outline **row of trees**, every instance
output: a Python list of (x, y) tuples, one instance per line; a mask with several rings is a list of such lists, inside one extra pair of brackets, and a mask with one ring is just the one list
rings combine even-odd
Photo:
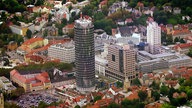
[(26, 70), (24, 71), (31, 70), (47, 70), (55, 68), (58, 68), (60, 70), (72, 70), (73, 66), (72, 64), (64, 63), (60, 63), (50, 62), (46, 62), (48, 63), (40, 64), (32, 64), (25, 66), (19, 66), (15, 67), (15, 69), (20, 70)]

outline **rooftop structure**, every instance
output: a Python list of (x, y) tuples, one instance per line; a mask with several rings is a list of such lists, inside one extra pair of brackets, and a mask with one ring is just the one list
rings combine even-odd
[(139, 51), (137, 57), (138, 65), (138, 69), (142, 72), (151, 72), (158, 69), (168, 68), (176, 66), (190, 66), (192, 62), (190, 57), (189, 57), (185, 55), (178, 54), (172, 53), (166, 53), (158, 54), (154, 55), (149, 53), (145, 51)]

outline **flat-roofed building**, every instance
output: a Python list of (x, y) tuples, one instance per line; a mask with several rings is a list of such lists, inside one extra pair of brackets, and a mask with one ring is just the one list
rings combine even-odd
[(48, 48), (48, 56), (54, 58), (60, 59), (61, 62), (70, 63), (74, 62), (75, 60), (75, 46), (73, 41), (69, 41), (71, 42), (67, 42), (62, 44), (61, 43), (52, 45)]
[(95, 56), (95, 71), (99, 73), (100, 74), (105, 76), (105, 67), (107, 66), (108, 62), (107, 60), (98, 56)]
[(137, 54), (137, 61), (138, 61), (137, 65), (137, 69), (141, 72), (153, 72), (155, 70), (167, 68), (170, 68), (176, 66), (191, 66), (192, 60), (191, 62), (191, 58), (185, 55), (173, 53), (169, 53), (155, 54), (154, 55), (149, 53), (145, 51), (139, 51)]

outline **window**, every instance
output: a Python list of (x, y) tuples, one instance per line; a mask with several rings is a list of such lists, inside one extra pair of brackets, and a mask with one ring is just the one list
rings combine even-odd
[(112, 61), (115, 61), (115, 55), (112, 54)]

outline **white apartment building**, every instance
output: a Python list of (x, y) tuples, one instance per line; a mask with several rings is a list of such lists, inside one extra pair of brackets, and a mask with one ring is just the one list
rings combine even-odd
[(75, 60), (75, 48), (74, 43), (75, 42), (72, 41), (62, 44), (61, 43), (52, 45), (48, 48), (48, 55), (49, 57), (56, 58), (61, 60), (61, 62), (70, 63), (74, 62)]
[(105, 76), (105, 68), (108, 62), (107, 60), (98, 56), (95, 56), (95, 71), (104, 76)]
[(6, 92), (9, 92), (10, 94), (11, 91), (16, 89), (15, 85), (14, 87), (11, 81), (9, 81), (9, 79), (3, 76), (1, 76), (0, 79), (0, 89)]
[(148, 42), (150, 49), (149, 47), (149, 52), (153, 54), (156, 54), (160, 52), (161, 40), (161, 29), (155, 21), (152, 21), (151, 23), (150, 21), (147, 27), (147, 44)]

